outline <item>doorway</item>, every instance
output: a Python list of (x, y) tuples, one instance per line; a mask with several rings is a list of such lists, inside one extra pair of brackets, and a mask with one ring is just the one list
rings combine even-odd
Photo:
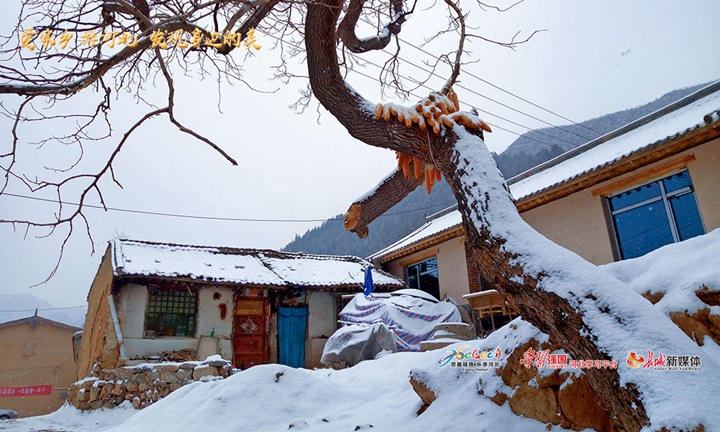
[(305, 349), (305, 344), (307, 336), (307, 328), (308, 306), (300, 307), (279, 307), (278, 315), (279, 363), (292, 367), (301, 368), (306, 366)]

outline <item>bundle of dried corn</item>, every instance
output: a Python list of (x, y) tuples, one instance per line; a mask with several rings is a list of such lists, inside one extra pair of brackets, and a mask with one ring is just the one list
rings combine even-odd
[(416, 123), (421, 130), (427, 130), (439, 135), (443, 126), (450, 128), (457, 124), (473, 130), (483, 130), (491, 133), (490, 127), (475, 115), (459, 111), (459, 101), (456, 93), (451, 89), (447, 96), (434, 92), (413, 106), (405, 107), (391, 103), (385, 104), (377, 104), (374, 114), (376, 118), (388, 121), (395, 119), (409, 127)]
[[(473, 130), (483, 130), (491, 133), (490, 127), (475, 115), (469, 113), (459, 112), (459, 101), (456, 93), (451, 89), (447, 95), (432, 93), (412, 107), (405, 107), (390, 103), (377, 105), (375, 111), (375, 117), (387, 121), (395, 119), (399, 122), (404, 123), (406, 127), (412, 127), (414, 123), (422, 130), (436, 134), (440, 134), (443, 126), (450, 128), (456, 125), (460, 125)], [(424, 170), (426, 192), (430, 193), (434, 184), (442, 179), (441, 173), (433, 164), (425, 162), (419, 157), (397, 152), (398, 166), (406, 178), (410, 179), (414, 174), (415, 179), (420, 179)]]

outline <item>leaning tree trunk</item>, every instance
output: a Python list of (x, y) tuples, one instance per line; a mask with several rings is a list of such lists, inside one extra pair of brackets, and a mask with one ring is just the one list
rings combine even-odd
[[(623, 365), (628, 350), (650, 349), (641, 345), (649, 340), (656, 349), (670, 351), (698, 349), (690, 341), (678, 340), (685, 335), (648, 302), (602, 270), (548, 240), (528, 226), (520, 217), (502, 176), (482, 140), (459, 126), (446, 129), (444, 134), (430, 134), (397, 122), (377, 120), (373, 114), (374, 106), (346, 84), (339, 69), (334, 35), (342, 4), (342, 0), (325, 0), (308, 5), (305, 37), (310, 81), (314, 94), (328, 111), (356, 138), (368, 144), (406, 153), (435, 164), (449, 183), (458, 201), (463, 220), (469, 254), (481, 270), (482, 281), (489, 283), (516, 306), (521, 316), (547, 334), (574, 359), (585, 360), (612, 359)], [(637, 431), (649, 424), (649, 415), (643, 403), (650, 401), (653, 415), (657, 415), (661, 422), (669, 421), (661, 413), (662, 403), (670, 403), (674, 395), (665, 389), (653, 388), (654, 378), (623, 370), (631, 378), (622, 380), (618, 369), (584, 369), (594, 390), (600, 397), (599, 403), (607, 410), (614, 425), (620, 430)], [(696, 373), (691, 378), (697, 386), (705, 386)], [(662, 425), (652, 424), (658, 430)]]
[[(466, 236), (466, 248), (477, 267), (482, 281), (498, 291), (517, 308), (520, 315), (549, 336), (552, 342), (559, 345), (575, 359), (612, 360), (608, 350), (600, 347), (591, 322), (585, 319), (585, 307), (596, 307), (601, 312), (612, 314), (612, 309), (602, 307), (604, 293), (587, 292), (583, 286), (578, 286), (578, 295), (569, 290), (564, 297), (545, 287), (544, 280), (554, 278), (563, 284), (575, 279), (582, 285), (590, 268), (576, 269), (583, 277), (562, 280), (568, 276), (554, 272), (573, 271), (573, 266), (562, 263), (565, 258), (577, 261), (577, 256), (571, 257), (569, 253), (537, 233), (520, 218), (511, 195), (494, 161), (482, 141), (469, 133), (464, 138), (437, 150), (435, 158), (458, 200), (458, 207), (462, 215)], [(598, 403), (609, 412), (614, 425), (622, 430), (639, 431), (649, 420), (634, 383), (622, 386), (617, 370), (589, 368), (583, 371), (599, 398)], [(555, 256), (561, 263), (557, 264), (543, 258)]]

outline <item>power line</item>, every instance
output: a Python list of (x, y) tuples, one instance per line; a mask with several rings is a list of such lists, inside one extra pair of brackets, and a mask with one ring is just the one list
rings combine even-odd
[[(541, 135), (546, 136), (552, 139), (561, 141), (574, 146), (576, 144), (563, 139), (551, 136), (538, 130), (533, 129), (498, 115), (482, 109), (463, 101), (465, 103), (478, 111), (489, 115), (523, 128)], [(400, 77), (414, 82), (420, 86), (433, 92), (433, 89), (427, 85), (420, 82), (413, 78), (412, 78), (402, 76)], [(498, 124), (489, 123), (489, 125), (496, 128), (518, 136), (523, 136), (521, 134), (499, 126)], [(352, 71), (357, 74), (378, 82), (379, 80), (363, 72), (353, 69)], [(552, 148), (552, 144), (525, 136), (524, 138), (528, 139)], [(423, 97), (409, 91), (408, 94), (421, 99)], [(378, 68), (382, 68), (380, 66), (370, 61), (366, 62)]]
[[(480, 109), (473, 105), (466, 102), (465, 103), (479, 111), (507, 122), (523, 128), (535, 133), (546, 136), (552, 139), (564, 142), (573, 146), (576, 146), (576, 144), (544, 133), (529, 127), (484, 110)], [(356, 68), (351, 71), (374, 81), (380, 82), (379, 79), (359, 71)], [(399, 77), (412, 81), (433, 92), (435, 90), (413, 78), (401, 76)], [(513, 134), (519, 136), (523, 135), (509, 130), (495, 124), (489, 123), (492, 126), (496, 128)], [(552, 148), (552, 144), (537, 140), (526, 136), (525, 138), (547, 146)], [(372, 61), (365, 59), (364, 61), (382, 70), (382, 67)], [(301, 48), (300, 44), (292, 42), (284, 41), (288, 44), (297, 48)], [(264, 34), (277, 40), (282, 41), (280, 37), (266, 33)], [(408, 93), (418, 98), (422, 97), (410, 92)]]
[[(128, 213), (157, 216), (218, 221), (247, 222), (297, 223), (319, 222), (334, 221), (340, 221), (343, 219), (324, 218), (326, 219), (271, 219), (249, 218), (237, 218), (193, 215), (137, 210), (111, 207), (104, 207), (99, 205), (87, 204), (83, 203), (81, 207)], [(56, 204), (60, 203), (71, 206), (79, 206), (80, 204), (76, 203), (45, 198), (28, 196), (9, 193), (4, 193), (3, 195), (19, 198), (45, 202), (50, 202)], [(385, 217), (413, 212), (432, 208), (440, 206), (441, 204), (437, 204), (429, 206), (391, 213), (385, 213), (379, 217)], [(441, 205), (446, 207), (453, 204), (452, 203)]]
[[(533, 130), (525, 126), (516, 123), (499, 116), (478, 108), (466, 102), (465, 103), (481, 112), (486, 113), (493, 116), (517, 125), (526, 129), (533, 131)], [(492, 122), (487, 123), (494, 128), (513, 134), (517, 136), (522, 136), (523, 134), (504, 128)], [(551, 147), (552, 145), (548, 143), (526, 136), (525, 135), (525, 139), (531, 140), (543, 145)], [(357, 74), (372, 80), (377, 80), (376, 78), (364, 73), (357, 70), (352, 71)], [(407, 78), (403, 77), (403, 78), (415, 81), (423, 87), (432, 90), (431, 88), (427, 86), (422, 84), (411, 78)], [(423, 97), (411, 92), (407, 93), (420, 99)], [(550, 136), (543, 133), (535, 131), (543, 135)], [(373, 64), (371, 61), (367, 63)], [(567, 142), (570, 144), (575, 144)]]
[[(505, 93), (544, 111), (585, 129), (599, 135), (603, 134), (580, 123), (575, 122), (575, 121), (546, 108), (543, 107), (516, 94), (486, 80), (470, 72), (463, 70), (463, 73)], [(399, 40), (438, 61), (440, 58), (414, 44), (412, 44), (398, 36)]]
[[(580, 135), (572, 131), (556, 125), (520, 110), (482, 94), (461, 84), (457, 83), (454, 85), (478, 96), (491, 101), (501, 106), (528, 117), (547, 125), (578, 137), (584, 140), (589, 140), (590, 138)], [(445, 79), (433, 71), (424, 68), (411, 61), (398, 56), (398, 59), (424, 72), (441, 79)], [(416, 48), (429, 55), (435, 59), (440, 60), (428, 52), (416, 47)], [(503, 119), (504, 120), (522, 127), (532, 130), (534, 130), (522, 125)], [(382, 51), (392, 56), (393, 54), (386, 49)], [(559, 139), (542, 133), (538, 131), (534, 131), (555, 139)], [(418, 84), (422, 84), (416, 80), (409, 78), (410, 80), (414, 81)], [(494, 114), (484, 111), (489, 114), (500, 118), (502, 118)], [(561, 140), (569, 144), (575, 144), (563, 140)], [(567, 120), (577, 125), (578, 124), (568, 119)], [(471, 73), (463, 71), (465, 73), (469, 75)], [(484, 80), (476, 77), (478, 79), (484, 82)], [(494, 87), (500, 88), (494, 85), (492, 86)]]
[[(478, 111), (520, 127), (555, 140), (561, 141), (574, 146), (577, 144), (557, 137), (554, 137), (548, 134), (508, 119), (499, 115), (477, 107), (472, 104), (466, 103)], [(584, 140), (589, 139), (570, 131), (569, 131), (514, 108), (483, 95), (473, 90), (456, 83), (456, 86), (479, 96), (490, 100), (500, 105), (539, 121), (546, 124), (577, 136)], [(431, 71), (425, 69), (409, 61), (398, 56), (399, 59), (419, 69), (424, 72), (442, 79), (442, 77)], [(399, 75), (402, 78), (409, 80), (430, 91), (434, 91), (434, 89), (423, 83), (413, 78)], [(372, 61), (364, 60), (368, 63), (382, 70), (382, 67)], [(532, 140), (548, 146), (552, 146), (551, 144), (536, 140)], [(387, 50), (382, 50), (391, 55)], [(361, 73), (355, 70), (354, 70), (355, 73)], [(508, 129), (499, 128), (506, 131)], [(376, 80), (374, 77), (370, 79)], [(516, 135), (522, 136), (520, 133)]]
[(66, 307), (44, 308), (31, 309), (21, 310), (0, 310), (0, 312), (4, 313), (21, 312), (35, 312), (36, 310), (41, 311), (65, 310), (71, 309), (84, 308), (88, 307), (86, 306), (88, 305), (82, 305), (80, 306)]

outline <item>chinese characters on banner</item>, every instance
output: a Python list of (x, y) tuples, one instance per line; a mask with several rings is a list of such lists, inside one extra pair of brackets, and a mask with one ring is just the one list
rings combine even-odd
[[(149, 37), (150, 47), (166, 50), (170, 48), (178, 48), (182, 49), (208, 47), (216, 48), (229, 47), (260, 50), (262, 46), (258, 44), (254, 29), (249, 29), (244, 38), (242, 33), (227, 31), (223, 33), (215, 32), (206, 32), (196, 28), (191, 34), (181, 29), (171, 32), (164, 30), (155, 30)], [(32, 27), (24, 31), (20, 37), (20, 48), (33, 51), (37, 48), (44, 50), (54, 47), (64, 50), (75, 35), (66, 30), (56, 36), (57, 32), (47, 29), (39, 33)], [(134, 34), (117, 30), (108, 30), (103, 32), (93, 31), (85, 31), (78, 34), (78, 45), (90, 47), (101, 45), (105, 45), (112, 49), (117, 46), (136, 47), (141, 40)]]
[(13, 387), (0, 387), (0, 397), (16, 397), (33, 396), (52, 395), (52, 385), (44, 385), (42, 386), (35, 386)]
[(568, 358), (567, 354), (550, 354), (549, 350), (536, 351), (530, 347), (523, 355), (523, 359), (519, 362), (528, 369), (534, 364), (537, 368), (560, 369), (575, 369), (598, 368), (604, 368), (617, 369), (618, 363), (613, 360), (573, 360)]

